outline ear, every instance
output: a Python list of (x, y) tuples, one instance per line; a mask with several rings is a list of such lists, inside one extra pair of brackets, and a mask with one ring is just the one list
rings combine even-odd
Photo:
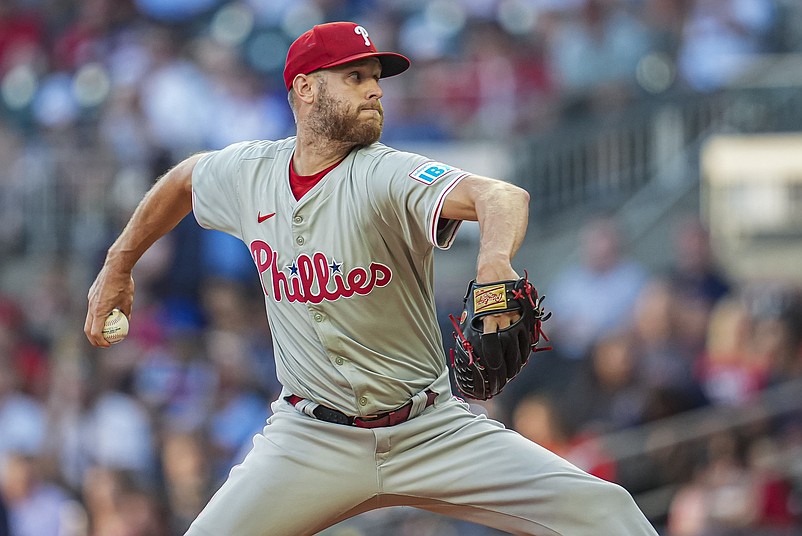
[(314, 100), (315, 87), (314, 89), (315, 82), (314, 77), (303, 74), (299, 74), (294, 78), (292, 86), (298, 100), (310, 105)]

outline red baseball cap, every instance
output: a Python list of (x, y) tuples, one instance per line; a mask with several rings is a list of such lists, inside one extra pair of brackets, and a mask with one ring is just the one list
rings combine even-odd
[(334, 67), (369, 57), (375, 57), (380, 61), (382, 68), (381, 77), (394, 76), (407, 70), (410, 65), (410, 60), (401, 54), (390, 52), (378, 52), (364, 27), (352, 22), (333, 22), (314, 26), (293, 42), (288, 51), (284, 72), (284, 79), (288, 92), (291, 88), (293, 81), (298, 74), (308, 74), (319, 69)]

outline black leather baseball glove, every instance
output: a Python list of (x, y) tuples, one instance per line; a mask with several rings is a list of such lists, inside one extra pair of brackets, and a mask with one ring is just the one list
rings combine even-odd
[[(470, 282), (464, 301), (464, 309), (459, 321), (449, 315), (455, 330), (453, 334), (455, 343), (451, 351), (451, 365), (457, 386), (466, 397), (482, 400), (486, 400), (498, 394), (508, 382), (516, 376), (527, 362), (531, 352), (550, 350), (552, 346), (538, 347), (540, 340), (549, 340), (542, 330), (541, 324), (550, 317), (552, 313), (545, 313), (541, 304), (543, 300), (526, 275), (517, 280), (480, 284)], [(506, 312), (519, 312), (520, 318), (513, 324), (494, 333), (483, 334), (483, 317)]]

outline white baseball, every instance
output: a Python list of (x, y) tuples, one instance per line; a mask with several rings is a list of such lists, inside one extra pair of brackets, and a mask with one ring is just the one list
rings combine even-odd
[(120, 310), (115, 308), (108, 316), (105, 321), (102, 333), (105, 340), (112, 344), (119, 343), (127, 336), (129, 329), (129, 323), (127, 317)]

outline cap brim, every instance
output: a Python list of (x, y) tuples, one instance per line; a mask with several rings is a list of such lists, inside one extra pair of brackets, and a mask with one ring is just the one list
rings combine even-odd
[(320, 67), (322, 69), (337, 67), (367, 58), (375, 57), (381, 62), (382, 70), (380, 77), (384, 78), (400, 74), (407, 70), (410, 66), (410, 60), (403, 55), (391, 52), (376, 52), (374, 53), (363, 53), (347, 57)]

